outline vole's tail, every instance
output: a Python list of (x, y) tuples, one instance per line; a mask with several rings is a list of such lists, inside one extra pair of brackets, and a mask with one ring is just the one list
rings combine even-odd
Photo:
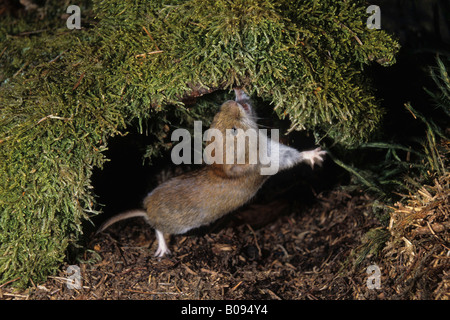
[(138, 217), (143, 217), (148, 223), (148, 219), (147, 212), (143, 210), (132, 210), (117, 215), (109, 219), (103, 223), (97, 231), (96, 234), (97, 234), (101, 232), (113, 224), (120, 221), (131, 218)]

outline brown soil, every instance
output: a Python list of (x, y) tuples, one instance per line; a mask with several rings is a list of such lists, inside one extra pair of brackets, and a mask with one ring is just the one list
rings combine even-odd
[(393, 280), (385, 277), (381, 263), (381, 289), (376, 290), (367, 288), (367, 267), (379, 261), (367, 259), (357, 268), (353, 268), (354, 257), (351, 252), (360, 245), (362, 236), (369, 230), (379, 226), (377, 220), (369, 216), (369, 209), (373, 201), (365, 194), (351, 195), (341, 191), (334, 191), (325, 196), (319, 195), (316, 203), (309, 207), (293, 211), (289, 203), (279, 200), (264, 204), (252, 204), (209, 227), (188, 235), (171, 237), (170, 245), (173, 255), (167, 258), (159, 259), (153, 257), (156, 244), (153, 230), (139, 219), (124, 221), (113, 226), (106, 232), (93, 239), (85, 256), (86, 262), (76, 264), (81, 268), (82, 289), (68, 289), (66, 283), (68, 275), (64, 271), (69, 265), (64, 266), (58, 277), (49, 277), (47, 282), (35, 285), (24, 292), (3, 289), (3, 298), (50, 299), (387, 299), (396, 297), (396, 292), (391, 287)]
[[(340, 187), (314, 196), (317, 185), (297, 182), (289, 184), (279, 180), (271, 181), (250, 204), (211, 225), (185, 235), (171, 237), (169, 246), (173, 254), (166, 258), (158, 259), (153, 256), (156, 246), (154, 231), (140, 218), (119, 222), (97, 236), (90, 236), (82, 261), (70, 262), (80, 268), (82, 284), (81, 289), (69, 289), (67, 285), (69, 262), (64, 265), (58, 275), (50, 277), (45, 283), (34, 284), (26, 290), (16, 290), (8, 283), (0, 286), (0, 299), (61, 300), (85, 299), (106, 300), (171, 300), (194, 299), (223, 300), (292, 300), (296, 299), (315, 300), (357, 299), (362, 300), (387, 299), (450, 299), (449, 222), (450, 207), (449, 198), (450, 175), (445, 175), (430, 186), (425, 186), (405, 204), (398, 204), (390, 211), (391, 221), (389, 228), (384, 227), (374, 215), (375, 200), (366, 194), (357, 192), (348, 193)], [(368, 266), (378, 266), (380, 288), (368, 288), (375, 283), (373, 274), (368, 274)], [(318, 175), (317, 181), (326, 180)]]

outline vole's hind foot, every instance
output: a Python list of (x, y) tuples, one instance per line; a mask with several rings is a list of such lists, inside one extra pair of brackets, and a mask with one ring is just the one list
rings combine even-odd
[(322, 151), (320, 147), (313, 150), (301, 152), (302, 161), (308, 162), (311, 166), (313, 169), (315, 164), (322, 165), (323, 159), (327, 152), (323, 150)]
[(158, 230), (155, 230), (158, 243), (158, 247), (154, 255), (156, 257), (160, 258), (166, 255), (167, 255), (171, 254), (170, 250), (169, 250), (165, 240), (162, 232)]

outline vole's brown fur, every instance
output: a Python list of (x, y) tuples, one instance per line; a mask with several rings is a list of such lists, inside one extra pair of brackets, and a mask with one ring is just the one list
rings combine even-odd
[[(144, 199), (144, 207), (146, 208), (150, 225), (164, 233), (173, 234), (179, 234), (200, 226), (208, 224), (243, 205), (254, 196), (263, 183), (267, 176), (262, 176), (257, 172), (245, 175), (229, 177), (224, 172), (214, 168), (206, 167), (199, 170), (176, 177), (157, 187), (151, 194)], [(171, 202), (166, 199), (177, 199)]]
[[(245, 162), (241, 164), (226, 164), (225, 158), (226, 142), (224, 137), (223, 143), (223, 162), (210, 164), (196, 171), (183, 174), (166, 181), (153, 190), (144, 200), (145, 211), (132, 211), (113, 218), (101, 227), (100, 232), (113, 223), (130, 217), (143, 216), (156, 231), (159, 243), (156, 255), (161, 256), (169, 252), (164, 240), (163, 234), (182, 234), (191, 229), (209, 224), (246, 203), (253, 197), (268, 177), (260, 173), (261, 166), (258, 160), (255, 164), (249, 164), (248, 149), (245, 149)], [(222, 133), (223, 137), (230, 135), (230, 130), (238, 130), (257, 129), (253, 111), (247, 97), (243, 91), (236, 89), (236, 96), (241, 100), (235, 101), (228, 101), (223, 104), (211, 123), (211, 128), (218, 129)], [(286, 146), (280, 145), (281, 169), (288, 168), (302, 161), (321, 162), (324, 151), (309, 151), (301, 153), (296, 150)], [(219, 143), (213, 140), (207, 143)]]

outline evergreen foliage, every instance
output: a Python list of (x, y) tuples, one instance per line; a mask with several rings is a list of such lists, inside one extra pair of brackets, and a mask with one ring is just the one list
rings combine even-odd
[[(449, 164), (448, 160), (449, 144), (448, 126), (450, 113), (450, 79), (447, 74), (450, 66), (450, 58), (437, 56), (435, 66), (429, 67), (429, 75), (433, 81), (434, 87), (424, 89), (431, 99), (430, 103), (434, 108), (427, 106), (413, 106), (411, 102), (406, 102), (404, 106), (409, 112), (408, 117), (410, 121), (422, 123), (423, 127), (415, 135), (402, 140), (384, 136), (380, 141), (375, 142), (361, 143), (348, 158), (352, 158), (355, 165), (349, 165), (338, 159), (334, 159), (336, 163), (348, 171), (356, 178), (358, 187), (363, 184), (366, 189), (376, 195), (386, 203), (392, 205), (404, 195), (414, 193), (424, 185), (433, 183), (436, 178), (447, 174)], [(363, 155), (359, 160), (355, 154)], [(406, 124), (408, 119), (402, 119)]]
[(233, 1), (95, 0), (91, 11), (88, 0), (81, 7), (83, 30), (68, 30), (62, 16), (66, 9), (56, 0), (49, 0), (41, 7), (42, 21), (33, 12), (18, 18), (4, 16), (0, 28), (0, 283), (19, 278), (14, 284), (27, 285), (30, 279), (40, 281), (56, 269), (63, 259), (68, 245), (82, 234), (81, 223), (98, 211), (90, 179), (94, 167), (101, 167), (105, 160), (103, 153), (111, 136), (126, 133), (128, 125), (137, 126), (156, 139), (147, 154), (151, 157), (168, 146), (167, 127), (191, 126), (192, 119), (207, 118), (217, 110), (201, 105), (189, 105), (190, 99), (212, 92), (243, 85), (251, 94), (271, 103), (280, 118), (289, 117), (293, 130), (312, 129), (321, 137), (328, 136), (333, 142), (351, 147), (367, 140), (379, 123), (383, 113), (372, 95), (370, 86), (362, 73), (364, 66), (374, 61), (386, 65), (392, 64), (399, 45), (383, 30), (369, 30), (366, 26), (366, 2), (359, 0), (271, 1), (237, 0)]

